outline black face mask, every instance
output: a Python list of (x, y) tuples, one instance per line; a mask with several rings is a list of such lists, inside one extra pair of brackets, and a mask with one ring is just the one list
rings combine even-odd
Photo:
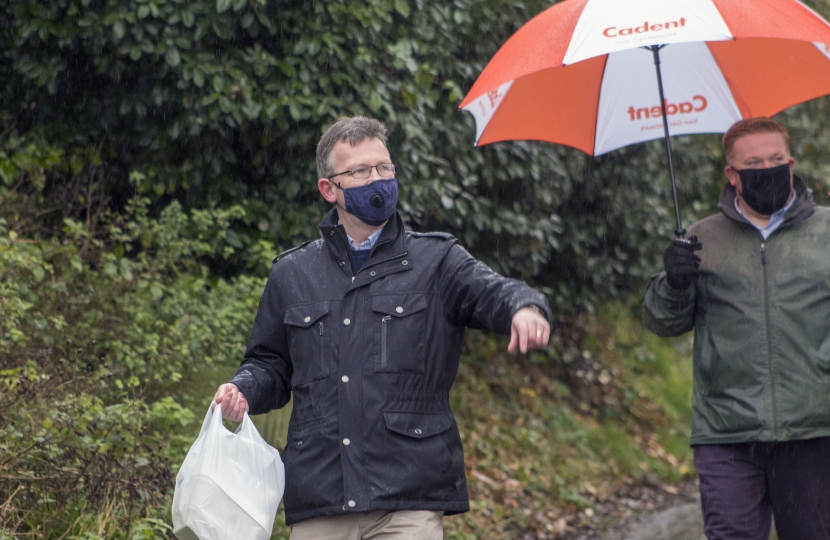
[(742, 188), (741, 196), (750, 208), (759, 214), (766, 216), (770, 215), (784, 207), (788, 202), (791, 191), (791, 180), (790, 165), (787, 163), (779, 166), (762, 169), (745, 169), (736, 171), (740, 177)]

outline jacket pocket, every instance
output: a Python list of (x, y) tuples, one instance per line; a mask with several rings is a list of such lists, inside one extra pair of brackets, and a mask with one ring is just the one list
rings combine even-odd
[(421, 373), (425, 372), (424, 344), (423, 340), (426, 326), (427, 308), (426, 294), (416, 292), (415, 294), (381, 295), (372, 298), (373, 323), (378, 337), (375, 355), (375, 371), (394, 373)]
[(425, 439), (441, 433), (445, 431), (451, 427), (452, 423), (449, 417), (444, 413), (423, 413), (401, 412), (384, 412), (384, 421), (388, 430), (415, 439)]
[(294, 425), (289, 429), (283, 455), (285, 466), (285, 483), (284, 502), (286, 514), (290, 516), (316, 509), (342, 505), (343, 494), (342, 467), (337, 441), (337, 423), (325, 423), (323, 419), (315, 419), (299, 425)]
[(463, 477), (463, 467), (454, 468), (452, 454), (445, 438), (453, 424), (452, 418), (446, 413), (383, 412), (383, 423), (373, 428), (366, 439), (365, 452), (366, 461), (377, 465), (366, 470), (370, 499), (378, 501), (404, 501), (409, 504), (414, 504), (413, 509), (422, 509), (421, 504), (437, 501), (458, 500), (466, 494), (460, 492), (458, 486)]
[(327, 377), (330, 372), (329, 334), (331, 329), (327, 327), (328, 317), (330, 310), (330, 301), (326, 300), (315, 303), (290, 307), (286, 310), (283, 323), (287, 326), (289, 341), (289, 352), (293, 366), (292, 387)]

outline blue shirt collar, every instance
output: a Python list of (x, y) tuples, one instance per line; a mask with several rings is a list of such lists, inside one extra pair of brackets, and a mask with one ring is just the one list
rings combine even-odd
[(768, 225), (764, 228), (757, 227), (747, 218), (741, 210), (738, 203), (738, 197), (736, 196), (734, 200), (734, 204), (736, 211), (755, 227), (761, 234), (765, 241), (784, 221), (785, 215), (797, 198), (796, 193), (792, 192), (790, 201), (784, 207), (770, 215), (770, 219)]
[(358, 246), (357, 246), (352, 238), (347, 234), (348, 241), (352, 250), (369, 250), (373, 248), (377, 241), (384, 227), (381, 227)]

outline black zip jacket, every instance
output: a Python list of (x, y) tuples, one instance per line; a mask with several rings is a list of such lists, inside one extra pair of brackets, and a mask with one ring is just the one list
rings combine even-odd
[(469, 511), (461, 439), (447, 398), (458, 368), (465, 327), (485, 329), (508, 334), (514, 313), (527, 305), (539, 306), (551, 320), (550, 310), (544, 296), (518, 280), (506, 279), (472, 257), (451, 235), (439, 233), (421, 234), (405, 231), (398, 215), (389, 220), (365, 265), (353, 276), (349, 241), (333, 209), (320, 224), (323, 238), (281, 255), (274, 264), (259, 306), (244, 361), (232, 380), (247, 398), (252, 415), (283, 407), (293, 391), (293, 408), (284, 455), (286, 470), (285, 512), (287, 525), (316, 517), (379, 510), (430, 510), (453, 514)]

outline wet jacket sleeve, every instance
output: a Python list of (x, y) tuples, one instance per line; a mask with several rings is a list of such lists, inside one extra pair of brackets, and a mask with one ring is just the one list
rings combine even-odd
[(454, 243), (442, 261), (438, 272), (439, 290), (447, 316), (455, 323), (473, 328), (489, 330), (503, 334), (509, 334), (513, 315), (523, 307), (534, 305), (542, 309), (548, 321), (552, 320), (551, 310), (543, 294), (533, 289), (521, 281), (503, 277), (473, 257), (459, 244)]
[(678, 336), (692, 330), (695, 324), (695, 299), (696, 291), (694, 283), (683, 291), (671, 288), (667, 282), (665, 272), (661, 273), (651, 278), (646, 291), (642, 307), (642, 318), (644, 326), (656, 335), (663, 337)]
[(231, 382), (237, 385), (248, 401), (250, 414), (261, 414), (285, 406), (290, 398), (290, 383), (293, 369), (289, 361), (286, 331), (282, 321), (283, 308), (280, 303), (276, 277), (276, 265), (273, 266), (259, 305), (253, 327), (244, 358)]

